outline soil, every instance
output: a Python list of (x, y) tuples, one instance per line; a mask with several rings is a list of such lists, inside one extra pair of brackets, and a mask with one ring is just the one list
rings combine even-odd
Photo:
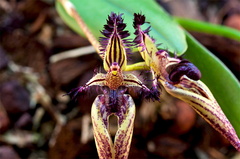
[[(82, 48), (91, 45), (88, 41), (71, 30), (61, 19), (55, 9), (54, 0), (1, 0), (0, 5), (0, 159), (33, 159), (37, 158), (62, 159), (98, 158), (93, 135), (90, 114), (91, 106), (95, 98), (100, 93), (94, 88), (83, 97), (73, 100), (64, 95), (72, 89), (85, 84), (97, 72), (103, 70), (101, 58), (94, 51), (81, 56), (53, 62), (51, 58), (65, 51), (70, 51), (77, 48)], [(129, 158), (160, 158), (165, 159), (188, 158), (201, 159), (208, 158), (217, 159), (238, 158), (240, 154), (226, 140), (198, 115), (193, 110), (189, 105), (169, 95), (162, 88), (161, 102), (150, 102), (141, 100), (134, 92), (130, 92), (135, 102), (137, 108), (134, 131)], [(240, 6), (237, 0), (225, 1), (200, 0), (190, 1), (158, 1), (170, 14), (207, 21), (235, 28), (240, 30)], [(240, 61), (239, 42), (220, 37), (192, 32), (192, 35), (223, 61), (232, 71), (240, 79)], [(149, 72), (134, 72), (145, 84), (149, 82), (145, 79), (149, 74)], [(116, 123), (113, 122), (111, 131), (115, 133)], [(192, 10), (186, 10), (184, 6), (191, 6)], [(136, 57), (131, 59), (140, 59)]]

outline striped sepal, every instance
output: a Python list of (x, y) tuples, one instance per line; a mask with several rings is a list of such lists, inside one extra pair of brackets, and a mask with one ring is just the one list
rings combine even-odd
[[(105, 105), (110, 100), (111, 96), (106, 95), (99, 95), (95, 100), (92, 106), (91, 114), (93, 126), (94, 137), (97, 148), (98, 154), (100, 159), (127, 159), (128, 157), (133, 131), (135, 115), (135, 105), (130, 95), (123, 94), (121, 95), (117, 94), (117, 100), (111, 104), (115, 103), (118, 109), (113, 112), (114, 109), (109, 109), (109, 105)], [(116, 133), (114, 143), (113, 143), (110, 135), (108, 129), (108, 120), (110, 115), (114, 115), (117, 116), (118, 120), (119, 127)], [(121, 105), (117, 105), (121, 103)]]
[(106, 37), (104, 37), (100, 38), (101, 47), (101, 51), (104, 57), (104, 68), (107, 72), (112, 64), (112, 63), (116, 62), (120, 66), (121, 70), (124, 70), (127, 64), (127, 59), (126, 55), (131, 52), (129, 47), (132, 46), (131, 42), (126, 39), (125, 38), (129, 36), (129, 32), (124, 30), (126, 26), (126, 25), (123, 21), (122, 14), (116, 15), (118, 14), (112, 13), (111, 14), (108, 18), (107, 23), (108, 24), (104, 25), (104, 30), (100, 32)]
[(240, 141), (234, 129), (221, 109), (211, 92), (205, 84), (199, 80), (200, 81), (197, 81), (190, 79), (184, 75), (182, 77), (180, 82), (176, 84), (172, 84), (165, 80), (160, 80), (160, 81), (168, 93), (190, 104), (195, 111), (201, 116), (214, 128), (218, 131), (239, 151), (240, 151)]

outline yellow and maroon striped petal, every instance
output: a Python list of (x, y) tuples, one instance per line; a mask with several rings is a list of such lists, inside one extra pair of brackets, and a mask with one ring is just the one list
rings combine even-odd
[(130, 146), (132, 138), (134, 125), (135, 113), (135, 105), (130, 95), (124, 95), (127, 100), (126, 107), (126, 112), (123, 114), (116, 114), (118, 118), (122, 118), (120, 117), (123, 116), (123, 120), (121, 121), (120, 119), (119, 126), (118, 131), (117, 131), (115, 136), (114, 145), (115, 155), (117, 159), (127, 159), (129, 154)]
[[(94, 137), (98, 152), (99, 158), (104, 159), (127, 159), (129, 153), (131, 141), (133, 133), (134, 122), (135, 116), (135, 105), (130, 95), (122, 94), (124, 101), (120, 102), (124, 105), (118, 105), (119, 108), (123, 108), (115, 112), (109, 111), (106, 109), (106, 100), (103, 100), (107, 97), (104, 95), (99, 95), (95, 100), (92, 106), (91, 114), (93, 127)], [(115, 115), (118, 119), (118, 123), (119, 127), (117, 132), (116, 133), (114, 143), (112, 141), (110, 133), (109, 135), (108, 126), (109, 115)]]
[(115, 158), (114, 149), (113, 143), (110, 135), (103, 119), (101, 111), (102, 103), (101, 99), (103, 96), (104, 95), (98, 95), (93, 103), (91, 110), (91, 114), (93, 129), (94, 137), (98, 153), (100, 159), (110, 159)]

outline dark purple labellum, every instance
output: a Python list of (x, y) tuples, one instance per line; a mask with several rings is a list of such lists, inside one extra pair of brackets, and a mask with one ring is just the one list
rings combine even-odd
[(174, 66), (171, 70), (169, 74), (169, 79), (173, 82), (179, 82), (181, 77), (184, 75), (185, 75), (189, 78), (193, 80), (199, 80), (201, 77), (201, 73), (199, 69), (193, 64), (186, 60), (184, 60)]

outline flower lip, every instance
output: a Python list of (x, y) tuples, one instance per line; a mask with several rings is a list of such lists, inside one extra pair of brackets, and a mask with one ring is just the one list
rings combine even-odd
[(186, 60), (182, 60), (182, 61), (174, 66), (171, 70), (169, 74), (169, 79), (173, 82), (179, 82), (181, 77), (184, 75), (185, 75), (191, 79), (196, 81), (200, 79), (201, 77), (201, 73), (199, 69), (193, 64), (190, 62)]

